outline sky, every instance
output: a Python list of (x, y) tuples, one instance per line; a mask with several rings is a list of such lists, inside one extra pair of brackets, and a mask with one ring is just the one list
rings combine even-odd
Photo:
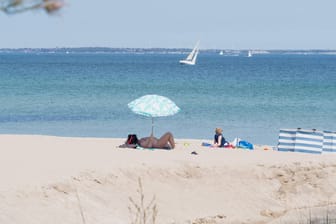
[(40, 10), (13, 15), (0, 14), (0, 48), (43, 48), (66, 47), (98, 47), (127, 48), (192, 48), (199, 39), (201, 43), (201, 49), (311, 49), (336, 49), (336, 0), (193, 0), (66, 0), (66, 6), (56, 15), (51, 16)]

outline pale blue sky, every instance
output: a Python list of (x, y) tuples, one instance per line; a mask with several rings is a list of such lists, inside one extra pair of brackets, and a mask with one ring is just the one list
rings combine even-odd
[(336, 0), (197, 0), (67, 0), (67, 6), (62, 10), (61, 15), (49, 16), (41, 11), (36, 11), (10, 16), (0, 13), (0, 48), (45, 47), (131, 47), (150, 48), (155, 47), (178, 48), (191, 48), (197, 40), (201, 40), (201, 48), (208, 49), (214, 48), (219, 49), (336, 49)]

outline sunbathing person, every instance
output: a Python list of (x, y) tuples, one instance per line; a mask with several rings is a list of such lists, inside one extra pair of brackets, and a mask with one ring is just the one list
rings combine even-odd
[(139, 145), (144, 148), (159, 148), (168, 149), (166, 148), (173, 149), (175, 146), (175, 142), (172, 133), (168, 132), (167, 132), (158, 139), (156, 138), (152, 135), (150, 137), (146, 137), (142, 138), (138, 141), (138, 145)]
[(167, 132), (158, 139), (152, 135), (148, 137), (143, 137), (145, 138), (138, 139), (136, 135), (129, 135), (127, 140), (125, 144), (127, 147), (131, 147), (134, 148), (138, 145), (144, 148), (154, 148), (167, 149), (171, 149), (175, 148), (175, 143), (174, 138), (171, 132)]

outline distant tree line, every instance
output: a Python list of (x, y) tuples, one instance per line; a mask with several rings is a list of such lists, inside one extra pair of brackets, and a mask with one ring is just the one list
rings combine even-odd
[(0, 11), (2, 11), (7, 14), (14, 14), (32, 10), (44, 10), (49, 14), (50, 14), (57, 11), (63, 7), (64, 5), (64, 1), (62, 0), (0, 0)]

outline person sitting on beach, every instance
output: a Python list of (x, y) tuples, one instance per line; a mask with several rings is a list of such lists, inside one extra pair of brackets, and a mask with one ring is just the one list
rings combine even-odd
[(124, 146), (132, 148), (136, 148), (137, 144), (138, 145), (144, 148), (154, 148), (167, 149), (171, 149), (175, 148), (175, 143), (173, 135), (171, 132), (167, 132), (158, 139), (151, 134), (151, 136), (138, 139), (136, 135), (135, 134), (129, 135)]
[(214, 144), (211, 146), (216, 147), (223, 147), (228, 144), (224, 137), (222, 133), (222, 129), (220, 128), (216, 128), (215, 131), (214, 140)]

